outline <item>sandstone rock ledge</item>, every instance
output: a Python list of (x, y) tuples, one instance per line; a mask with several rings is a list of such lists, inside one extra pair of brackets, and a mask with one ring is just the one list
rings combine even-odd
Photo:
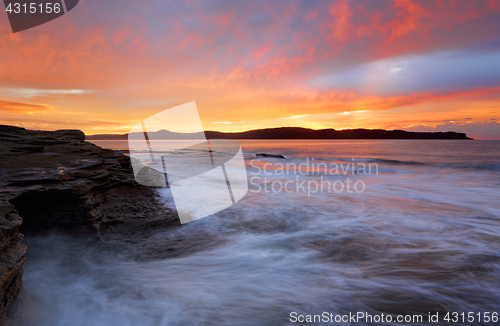
[(137, 236), (146, 236), (153, 227), (167, 227), (179, 225), (177, 214), (160, 203), (154, 189), (139, 185), (134, 178), (129, 157), (119, 152), (101, 148), (85, 141), (85, 135), (80, 130), (33, 131), (22, 128), (0, 125), (0, 325), (22, 286), (23, 265), (27, 248), (23, 243), (23, 233), (32, 234), (42, 233), (54, 229), (75, 233), (94, 234), (105, 239), (132, 239)]

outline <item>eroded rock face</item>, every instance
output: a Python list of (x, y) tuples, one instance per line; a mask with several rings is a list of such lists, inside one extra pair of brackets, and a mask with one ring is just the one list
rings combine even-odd
[(0, 125), (0, 312), (3, 318), (19, 291), (22, 284), (23, 265), (27, 248), (22, 242), (24, 236), (19, 232), (31, 234), (42, 233), (53, 229), (57, 229), (75, 233), (88, 233), (112, 239), (118, 234), (122, 237), (132, 237), (146, 234), (152, 225), (170, 226), (179, 225), (179, 220), (175, 212), (164, 207), (157, 199), (157, 195), (152, 188), (141, 186), (134, 179), (129, 157), (119, 152), (101, 148), (85, 141), (85, 135), (79, 130), (33, 131), (22, 128)]
[(3, 205), (0, 208), (0, 299), (0, 310), (1, 314), (0, 319), (0, 324), (8, 309), (18, 294), (22, 284), (22, 277), (23, 271), (22, 266), (25, 260), (26, 249), (26, 245), (22, 244), (23, 235), (18, 232), (18, 228), (22, 221), (18, 214), (12, 211), (8, 205)]

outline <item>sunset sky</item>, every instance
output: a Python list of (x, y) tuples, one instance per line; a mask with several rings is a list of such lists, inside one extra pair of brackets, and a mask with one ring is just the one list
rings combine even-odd
[(299, 126), (311, 128), (377, 128), (422, 131), (460, 131), (479, 139), (500, 139), (500, 1), (180, 1), (80, 0), (79, 5), (66, 15), (39, 27), (12, 34), (6, 12), (0, 12), (0, 123), (44, 130), (81, 129), (87, 134), (108, 133), (126, 133), (142, 119), (179, 104), (196, 101), (205, 130), (235, 131), (282, 126)]

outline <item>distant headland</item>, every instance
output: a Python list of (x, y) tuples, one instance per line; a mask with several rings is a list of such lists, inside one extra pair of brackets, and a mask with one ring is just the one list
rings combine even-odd
[[(459, 140), (457, 139), (472, 140), (464, 133), (450, 132), (412, 132), (401, 130), (363, 129), (346, 129), (342, 130), (328, 129), (323, 129), (319, 130), (297, 127), (282, 127), (278, 128), (259, 129), (240, 132), (231, 132), (205, 131), (206, 138), (211, 139), (450, 139)], [(192, 139), (203, 138), (202, 133), (177, 133), (166, 130), (162, 130), (155, 132), (148, 132), (149, 139), (154, 140), (177, 139)], [(86, 136), (86, 140), (128, 140), (128, 134), (99, 134)]]

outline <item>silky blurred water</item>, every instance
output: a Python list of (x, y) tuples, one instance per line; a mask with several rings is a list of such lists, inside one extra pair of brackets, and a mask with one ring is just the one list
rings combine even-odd
[[(154, 234), (137, 251), (144, 259), (132, 259), (125, 253), (89, 240), (53, 234), (26, 238), (29, 248), (23, 284), (36, 304), (36, 325), (291, 325), (290, 313), (305, 314), (368, 312), (374, 314), (420, 314), (426, 316), (431, 312), (500, 312), (500, 141), (433, 141), (292, 140), (266, 141), (241, 141), (251, 182), (248, 194), (234, 206), (212, 216)], [(316, 185), (346, 182), (347, 178), (364, 186), (364, 191), (304, 191), (296, 184)], [(95, 141), (99, 146), (125, 150), (127, 142)], [(256, 157), (256, 153), (283, 154), (287, 159)], [(175, 207), (167, 188), (160, 191), (167, 205)], [(378, 168), (368, 173), (356, 173), (363, 164)], [(287, 181), (289, 186), (278, 191)], [(348, 322), (343, 324), (369, 325)]]

